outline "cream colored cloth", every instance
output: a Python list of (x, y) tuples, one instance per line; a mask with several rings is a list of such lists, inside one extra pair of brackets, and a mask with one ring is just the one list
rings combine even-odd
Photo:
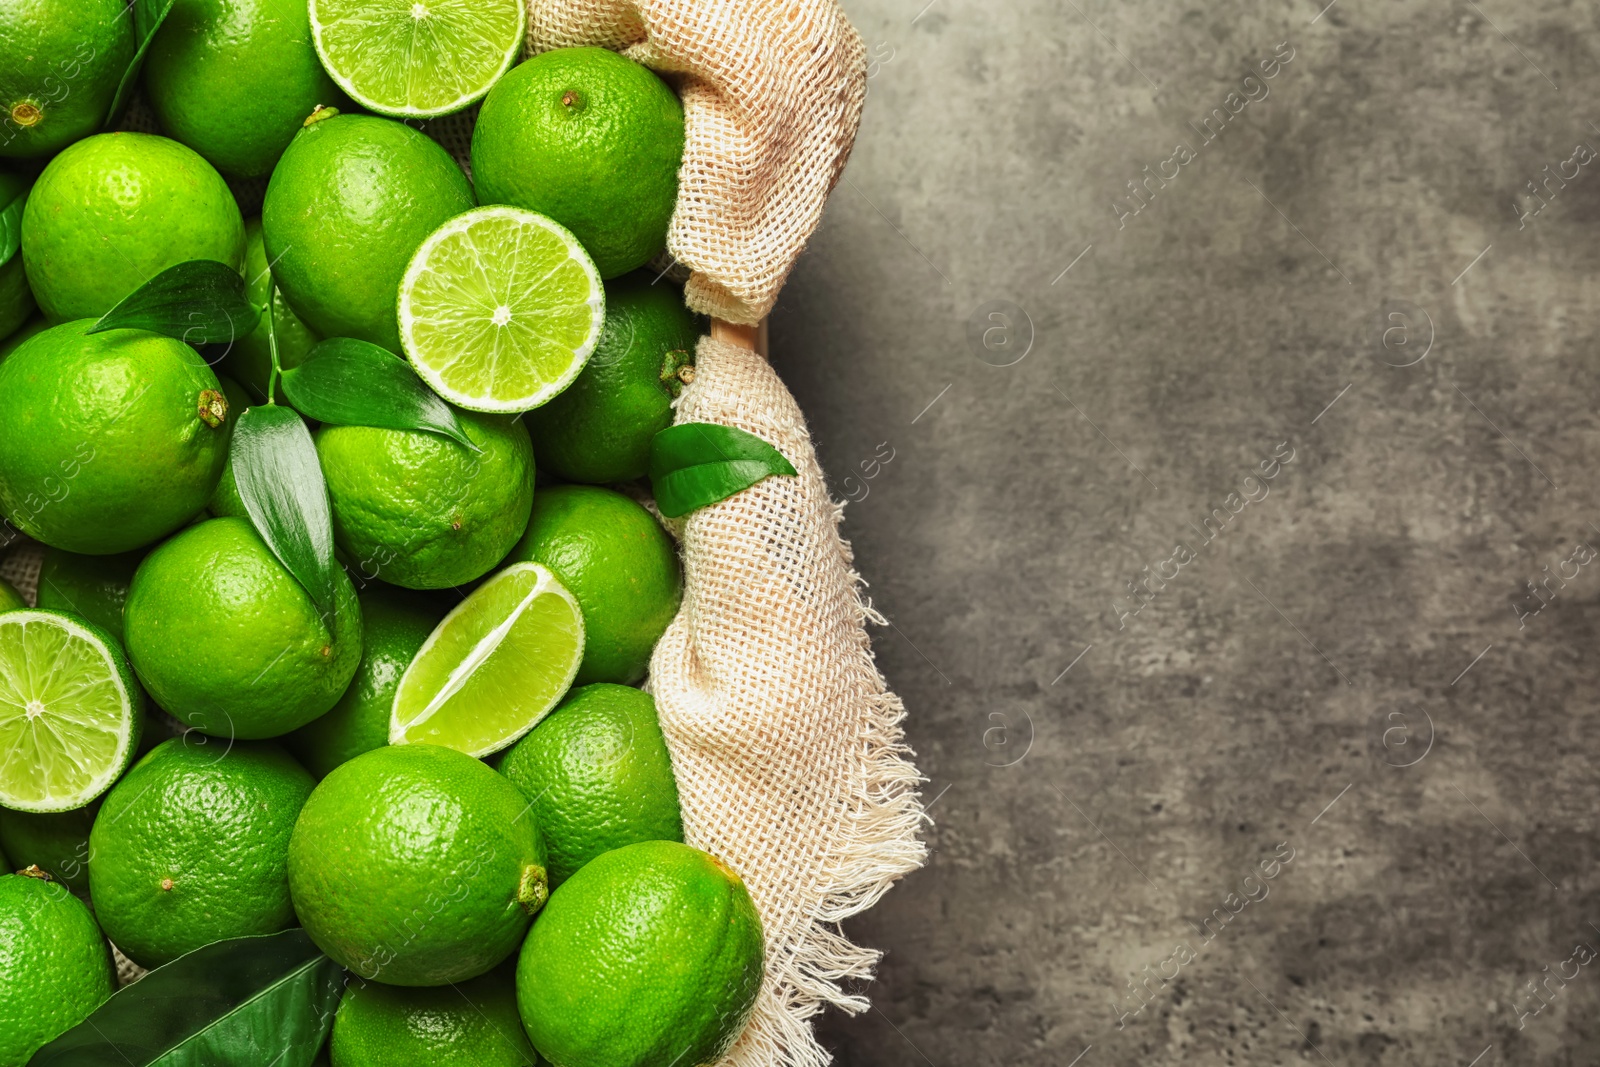
[(713, 422), (741, 428), (774, 444), (795, 466), (797, 477), (774, 477), (672, 524), (680, 534), (686, 587), (684, 605), (653, 653), (650, 682), (674, 762), (688, 842), (720, 856), (744, 877), (761, 914), (767, 942), (767, 976), (751, 1022), (725, 1062), (732, 1067), (820, 1067), (831, 1060), (812, 1035), (809, 1018), (830, 1003), (850, 1011), (865, 1011), (867, 1000), (844, 993), (843, 981), (870, 977), (879, 953), (854, 946), (834, 924), (872, 905), (896, 879), (922, 863), (920, 781), (902, 741), (903, 709), (876, 669), (864, 624), (877, 618), (861, 595), (848, 544), (838, 535), (842, 509), (830, 499), (799, 407), (766, 361), (756, 353), (706, 337), (699, 346), (695, 380), (678, 403), (677, 422)]
[(529, 48), (534, 52), (578, 44), (612, 48), (674, 80), (683, 101), (687, 127), (678, 201), (668, 236), (668, 251), (693, 272), (686, 286), (687, 303), (697, 311), (735, 323), (754, 324), (765, 316), (820, 218), (827, 195), (841, 174), (859, 123), (866, 82), (865, 50), (861, 39), (833, 0), (529, 0)]

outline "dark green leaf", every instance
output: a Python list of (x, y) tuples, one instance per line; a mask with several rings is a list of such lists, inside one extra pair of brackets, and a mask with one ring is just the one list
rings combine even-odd
[(31, 190), (31, 183), (11, 174), (0, 174), (0, 266), (7, 264), (20, 248), (22, 218), (28, 195)]
[(342, 968), (321, 953), (302, 930), (293, 929), (272, 935), (234, 939), (205, 946), (151, 972), (115, 994), (84, 1022), (37, 1051), (28, 1067), (214, 1067), (219, 1064), (252, 1064), (261, 1067), (309, 1067), (330, 1029), (343, 987)]
[(282, 390), (289, 403), (306, 416), (324, 423), (432, 432), (449, 437), (475, 452), (482, 451), (468, 439), (452, 408), (423, 382), (406, 361), (375, 344), (352, 338), (332, 338), (318, 343), (299, 366), (283, 371)]
[(175, 0), (128, 0), (121, 17), (131, 16), (133, 20), (134, 39), (137, 43), (137, 50), (122, 77), (102, 125), (102, 130), (112, 128), (119, 120), (124, 106), (136, 83), (143, 60), (152, 39), (174, 5)]
[(796, 475), (795, 469), (783, 455), (761, 438), (736, 428), (706, 423), (686, 423), (670, 427), (656, 434), (652, 441), (648, 469), (657, 505), (665, 517), (676, 517), (727, 498), (772, 475)]
[(170, 267), (155, 276), (101, 317), (88, 333), (124, 328), (141, 329), (180, 339), (192, 345), (234, 342), (254, 331), (260, 311), (247, 299), (245, 282), (239, 271), (213, 260), (192, 260)]
[(286, 569), (301, 583), (331, 629), (335, 602), (336, 563), (334, 559), (330, 505), (314, 442), (299, 414), (287, 407), (255, 404), (240, 415), (233, 432), (230, 456), (237, 488), (254, 527)]

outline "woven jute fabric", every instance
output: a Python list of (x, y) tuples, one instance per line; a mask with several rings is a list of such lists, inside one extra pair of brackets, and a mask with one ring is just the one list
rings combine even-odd
[(725, 1062), (732, 1067), (820, 1067), (831, 1060), (812, 1035), (809, 1018), (830, 1003), (852, 1012), (866, 1010), (866, 999), (846, 992), (843, 982), (870, 977), (879, 953), (852, 945), (837, 929), (837, 922), (872, 905), (897, 878), (921, 864), (919, 778), (902, 739), (903, 708), (877, 671), (865, 625), (879, 620), (863, 597), (848, 545), (838, 533), (843, 509), (829, 497), (801, 411), (765, 358), (745, 349), (706, 337), (699, 344), (695, 380), (678, 402), (676, 421), (721, 423), (758, 435), (780, 449), (799, 474), (775, 477), (671, 524), (680, 536), (686, 591), (682, 608), (653, 653), (650, 679), (677, 777), (687, 842), (721, 857), (744, 877), (764, 922), (767, 974), (752, 1020)]
[(685, 106), (686, 140), (678, 200), (668, 236), (668, 251), (692, 271), (686, 289), (688, 304), (697, 311), (731, 322), (752, 325), (765, 316), (820, 218), (826, 198), (841, 173), (857, 130), (867, 82), (864, 42), (831, 0), (529, 0), (529, 48), (533, 53), (571, 45), (599, 45), (617, 50), (674, 81)]

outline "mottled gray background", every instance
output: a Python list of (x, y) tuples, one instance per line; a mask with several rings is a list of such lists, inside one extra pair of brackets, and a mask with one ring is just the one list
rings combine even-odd
[[(1153, 0), (846, 0), (875, 58), (866, 117), (852, 162), (772, 321), (774, 360), (808, 413), (852, 538), (874, 602), (892, 622), (875, 640), (928, 782), (930, 863), (846, 929), (886, 953), (866, 1016), (825, 1015), (822, 1038), (846, 1067), (1114, 1064), (1593, 1064), (1600, 1059), (1600, 871), (1596, 632), (1600, 625), (1599, 531), (1596, 324), (1600, 317), (1600, 164), (1577, 146), (1600, 146), (1597, 7), (1574, 0), (1283, 0), (1185, 5)], [(1126, 587), (1182, 544), (1196, 552), (1136, 617)], [(1196, 156), (1133, 213), (1127, 183), (1157, 172), (1181, 140)], [(1262, 491), (1207, 545), (1194, 531), (1205, 515)], [(1243, 881), (1283, 841), (1294, 856), (1269, 882)], [(1277, 448), (1294, 456), (1268, 483), (1244, 481)], [(1190, 127), (1217, 107), (1228, 115), (1210, 144)], [(1195, 926), (1219, 907), (1230, 920), (1207, 941)], [(1117, 1025), (1143, 978), (1153, 1002)], [(1293, 51), (1268, 81), (1257, 63)], [(970, 321), (1002, 327), (974, 345)]]

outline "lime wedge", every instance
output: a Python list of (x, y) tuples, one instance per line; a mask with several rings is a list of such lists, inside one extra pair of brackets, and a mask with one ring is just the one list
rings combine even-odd
[(315, 48), (327, 72), (354, 100), (376, 112), (394, 117), (423, 118), (458, 112), (482, 97), (521, 55), (526, 19), (523, 0), (310, 0), (309, 12)]
[(441, 745), (479, 758), (506, 747), (533, 728), (565, 695), (583, 658), (584, 630), (580, 608), (574, 597), (540, 563), (515, 563), (488, 580), (444, 618), (417, 653), (401, 678), (391, 711), (390, 744), (422, 743)]
[(530, 411), (556, 396), (579, 375), (599, 339), (605, 315), (604, 289), (597, 269), (576, 238), (561, 225), (540, 214), (506, 205), (471, 209), (447, 222), (425, 240), (412, 259), (401, 283), (398, 313), (403, 348), (421, 377), (445, 399), (468, 410), (507, 413)]
[(57, 812), (83, 807), (108, 789), (130, 762), (138, 740), (143, 698), (118, 644), (102, 630), (66, 614), (42, 610), (18, 610), (0, 614), (0, 752), (0, 806), (28, 812)]

